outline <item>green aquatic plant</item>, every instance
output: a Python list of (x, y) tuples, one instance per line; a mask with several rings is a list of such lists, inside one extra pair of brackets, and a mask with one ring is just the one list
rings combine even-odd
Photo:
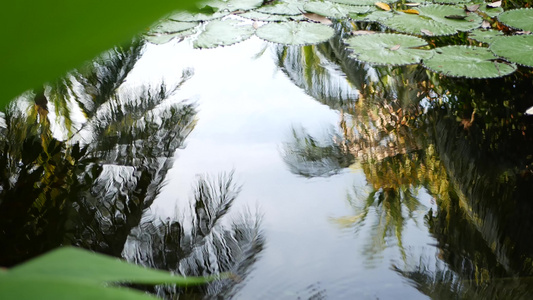
[(502, 13), (498, 16), (498, 20), (508, 26), (516, 29), (528, 31), (533, 31), (533, 9), (529, 8), (525, 8), (527, 9), (522, 9), (510, 10)]
[(533, 67), (533, 35), (520, 35), (516, 36), (509, 36), (495, 39), (490, 45), (489, 49), (496, 54), (512, 62), (529, 67)]
[(202, 32), (197, 37), (193, 44), (195, 48), (214, 48), (220, 46), (225, 46), (237, 43), (247, 39), (254, 34), (255, 30), (251, 24), (247, 24), (238, 20), (230, 19), (223, 20), (215, 20), (207, 24)]

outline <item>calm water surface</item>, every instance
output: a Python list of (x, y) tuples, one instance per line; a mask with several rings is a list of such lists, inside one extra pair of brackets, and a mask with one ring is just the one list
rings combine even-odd
[[(520, 113), (531, 103), (532, 82), (526, 76), (488, 81), (456, 81), (437, 77), (414, 65), (400, 69), (372, 68), (347, 58), (335, 41), (318, 46), (284, 48), (254, 39), (233, 46), (208, 50), (193, 50), (187, 41), (145, 46), (127, 68), (128, 54), (110, 59), (121, 72), (111, 72), (113, 67), (82, 75), (43, 90), (48, 102), (50, 124), (43, 123), (43, 111), (26, 103), (40, 94), (30, 94), (4, 115), (2, 165), (6, 171), (2, 179), (2, 245), (12, 245), (0, 265), (11, 265), (63, 244), (72, 244), (124, 258), (137, 263), (189, 275), (202, 275), (231, 272), (231, 278), (193, 289), (158, 287), (150, 291), (166, 298), (301, 299), (371, 299), (486, 298), (528, 299), (532, 295), (533, 255), (531, 213), (531, 118)], [(70, 150), (78, 143), (87, 151), (74, 165), (41, 170), (45, 175), (30, 177), (39, 169), (16, 164), (18, 152), (20, 164), (37, 165), (78, 155)], [(19, 208), (9, 200), (16, 195), (65, 203), (39, 210)], [(18, 229), (9, 223), (15, 210), (59, 221), (19, 221)], [(62, 150), (45, 147), (51, 157), (44, 162), (23, 145), (56, 145)], [(157, 96), (162, 82), (168, 87), (180, 85), (172, 96)], [(105, 94), (105, 80), (116, 82), (125, 73), (124, 82)], [(64, 95), (69, 105), (52, 97), (63, 85)], [(27, 195), (21, 193), (24, 184), (34, 187)], [(34, 234), (24, 238), (24, 229)]]

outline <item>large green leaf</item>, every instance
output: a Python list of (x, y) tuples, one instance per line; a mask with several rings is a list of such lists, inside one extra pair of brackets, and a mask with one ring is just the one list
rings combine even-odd
[(238, 15), (249, 19), (260, 21), (275, 22), (282, 22), (298, 20), (303, 20), (304, 18), (305, 17), (301, 14), (297, 15), (290, 15), (272, 14), (264, 13), (256, 11), (249, 11)]
[(215, 20), (210, 22), (206, 25), (205, 30), (200, 33), (194, 43), (194, 48), (214, 48), (214, 47), (231, 45), (247, 39), (253, 34), (255, 30), (252, 25), (233, 19), (228, 19), (224, 20)]
[(434, 49), (435, 55), (428, 59), (423, 60), (423, 65), (427, 68), (435, 72), (443, 74), (447, 76), (455, 77), (478, 78), (493, 78), (507, 75), (515, 71), (516, 67), (512, 64), (500, 61), (489, 49), (481, 47), (455, 46), (447, 46)]
[(221, 11), (227, 11), (231, 12), (241, 10), (250, 10), (259, 7), (264, 2), (261, 0), (210, 0), (202, 3), (217, 8)]
[[(446, 5), (428, 5), (416, 8), (420, 14), (408, 14), (400, 13), (390, 18), (381, 21), (382, 24), (397, 31), (407, 33), (419, 35), (439, 36), (456, 34), (459, 31), (469, 31), (481, 26), (482, 20), (477, 14), (466, 14), (465, 10), (459, 7)], [(460, 16), (464, 17), (464, 19), (454, 19)]]
[(324, 16), (339, 19), (346, 18), (350, 13), (361, 14), (370, 12), (373, 8), (370, 6), (358, 6), (335, 3), (324, 1), (312, 1), (305, 4), (304, 7), (304, 11), (315, 13)]
[(196, 33), (197, 31), (197, 27), (186, 30), (174, 33), (166, 34), (150, 35), (148, 34), (143, 36), (145, 40), (153, 44), (165, 44), (175, 39), (181, 39), (192, 35)]
[(521, 9), (511, 10), (501, 13), (498, 17), (498, 20), (506, 25), (510, 27), (527, 31), (533, 31), (533, 8), (525, 8)]
[(149, 269), (107, 256), (72, 247), (63, 247), (48, 253), (7, 271), (0, 272), (0, 300), (23, 299), (27, 300), (40, 299), (149, 299), (156, 298), (143, 293), (108, 284), (106, 283), (115, 283), (159, 284), (168, 283), (183, 285), (207, 283), (208, 278), (175, 276), (163, 271)]
[(492, 43), (495, 39), (500, 38), (504, 36), (504, 34), (502, 31), (494, 30), (476, 29), (469, 34), (468, 37), (474, 40), (484, 43)]
[(285, 0), (281, 1), (275, 1), (271, 4), (262, 6), (255, 10), (264, 13), (272, 14), (291, 15), (298, 15), (302, 13), (305, 2), (297, 0)]
[(230, 12), (226, 11), (220, 11), (214, 7), (209, 9), (204, 9), (198, 12), (182, 11), (177, 12), (171, 15), (169, 19), (176, 21), (185, 22), (208, 21), (210, 20), (219, 19), (230, 14)]
[(172, 20), (166, 20), (152, 27), (148, 33), (146, 34), (150, 35), (167, 34), (173, 33), (180, 32), (191, 29), (197, 26), (198, 26), (199, 22), (180, 22)]
[(295, 45), (316, 44), (329, 40), (334, 34), (334, 30), (330, 27), (322, 24), (303, 22), (287, 22), (283, 23), (271, 23), (264, 25), (257, 29), (256, 35), (262, 39), (276, 43), (290, 45)]
[(397, 0), (385, 0), (381, 1), (369, 0), (332, 0), (330, 1), (343, 4), (354, 5), (359, 5), (366, 6), (373, 5), (377, 2), (388, 3), (388, 4), (393, 3), (399, 1)]
[(14, 97), (26, 90), (42, 85), (44, 82), (51, 81), (115, 45), (128, 41), (136, 34), (142, 31), (165, 14), (177, 9), (193, 8), (195, 1), (185, 0), (164, 0), (151, 3), (136, 0), (91, 1), (87, 0), (69, 1), (65, 0), (41, 1), (18, 0), (4, 2), (0, 11), (0, 27), (2, 28), (4, 45), (0, 48), (1, 66), (0, 89), (3, 93), (0, 97), (0, 106), (4, 105)]
[(350, 14), (349, 17), (354, 21), (376, 22), (380, 22), (386, 19), (390, 18), (394, 15), (392, 11), (385, 11), (372, 9), (370, 13), (366, 14)]
[(478, 10), (488, 15), (489, 17), (493, 18), (497, 16), (503, 12), (505, 10), (501, 7), (490, 7), (485, 5), (481, 5)]
[(495, 41), (490, 44), (490, 49), (497, 55), (505, 58), (511, 62), (526, 66), (533, 67), (533, 35), (524, 35), (520, 36), (508, 36), (496, 39)]
[(351, 56), (356, 58), (361, 61), (367, 62), (378, 65), (400, 65), (417, 64), (423, 59), (429, 58), (433, 55), (433, 51), (418, 49), (427, 45), (426, 41), (417, 37), (399, 34), (393, 34), (379, 33), (381, 34), (363, 35), (351, 37), (345, 40), (349, 48), (354, 52)]

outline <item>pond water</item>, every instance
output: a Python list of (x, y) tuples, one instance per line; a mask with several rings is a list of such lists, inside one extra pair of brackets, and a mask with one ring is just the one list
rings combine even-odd
[(381, 299), (476, 298), (529, 299), (533, 296), (532, 151), (531, 117), (522, 113), (533, 103), (531, 72), (523, 71), (507, 78), (469, 81), (440, 77), (418, 66), (373, 68), (349, 58), (337, 39), (317, 46), (287, 47), (271, 44), (254, 37), (234, 46), (195, 51), (188, 40), (161, 45), (135, 44), (123, 51), (114, 51), (87, 69), (38, 92), (25, 94), (4, 113), (2, 128), (0, 227), (0, 265), (11, 266), (61, 245), (71, 244), (127, 259), (136, 263), (189, 275), (205, 275), (229, 272), (229, 277), (195, 289), (166, 286), (145, 289), (169, 299), (229, 298), (234, 299)]

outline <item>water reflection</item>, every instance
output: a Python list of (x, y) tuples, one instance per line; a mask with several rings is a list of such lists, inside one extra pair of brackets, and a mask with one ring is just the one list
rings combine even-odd
[[(533, 90), (530, 69), (521, 74), (499, 79), (470, 81), (458, 79), (438, 78), (417, 66), (396, 68), (367, 66), (350, 59), (337, 38), (332, 40), (313, 49), (343, 73), (358, 94), (352, 102), (343, 100), (329, 106), (341, 115), (337, 132), (343, 135), (331, 134), (329, 141), (319, 146), (311, 135), (295, 135), (284, 153), (289, 168), (293, 173), (310, 177), (336, 174), (344, 167), (339, 161), (353, 162), (352, 168), (361, 168), (367, 180), (366, 192), (357, 187), (348, 194), (348, 202), (356, 209), (353, 216), (334, 218), (335, 222), (345, 227), (359, 228), (372, 222), (366, 254), (372, 256), (390, 247), (399, 247), (404, 264), (394, 264), (395, 270), (430, 298), (491, 298), (497, 295), (505, 299), (530, 298), (533, 255), (531, 216), (533, 212), (530, 197), (532, 191), (532, 136), (529, 129), (533, 120), (521, 114), (529, 104), (528, 100)], [(430, 233), (435, 237), (439, 254), (435, 258), (425, 257), (412, 263), (408, 258), (413, 255), (403, 242), (404, 226), (421, 207), (416, 193), (421, 188), (432, 197), (437, 206), (427, 212), (425, 223)], [(309, 55), (310, 48), (288, 48), (279, 46), (276, 50), (281, 68), (296, 82), (305, 82), (307, 68), (318, 68), (314, 62), (299, 59)], [(319, 95), (320, 80), (303, 87), (309, 95)], [(336, 172), (307, 172), (318, 161), (323, 165), (311, 169), (318, 170), (327, 165)], [(299, 69), (285, 67), (295, 64), (305, 64)], [(315, 99), (322, 102), (321, 98), (334, 99), (334, 94)], [(328, 93), (328, 83), (323, 93)], [(392, 237), (397, 243), (389, 243)], [(340, 34), (344, 35), (341, 23)]]

